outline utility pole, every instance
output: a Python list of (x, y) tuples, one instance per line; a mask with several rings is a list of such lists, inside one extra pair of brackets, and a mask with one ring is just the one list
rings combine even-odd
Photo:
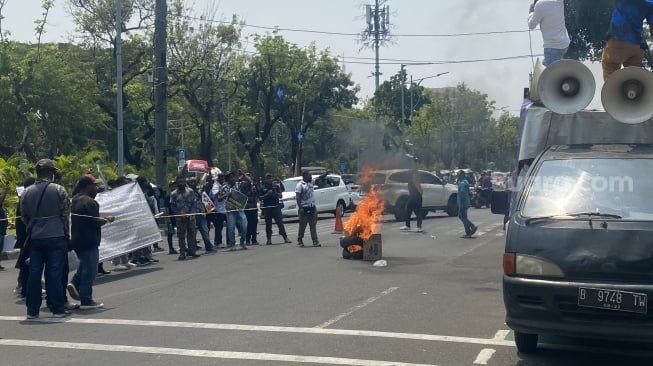
[(402, 117), (401, 124), (402, 126), (405, 122), (405, 93), (404, 89), (405, 85), (405, 64), (401, 64), (401, 69), (400, 73), (401, 81), (401, 115)]
[[(373, 47), (375, 51), (375, 70), (373, 74), (375, 77), (375, 93), (379, 88), (380, 69), (379, 60), (379, 47), (389, 39), (389, 6), (383, 7), (387, 0), (375, 0), (375, 5), (366, 5), (366, 17), (367, 27), (363, 34), (363, 41), (364, 45)], [(375, 101), (375, 128), (379, 128), (380, 124), (380, 108)], [(373, 146), (380, 146), (380, 144), (373, 144)]]
[(122, 28), (122, 0), (117, 0), (116, 3), (116, 66), (117, 92), (116, 100), (117, 122), (117, 142), (118, 164), (118, 175), (121, 176), (124, 174), (124, 164), (123, 117), (123, 92), (122, 63), (122, 42), (121, 38)]
[(155, 125), (155, 169), (156, 183), (161, 187), (167, 187), (167, 161), (166, 157), (167, 143), (167, 63), (166, 57), (167, 49), (166, 45), (167, 39), (167, 0), (156, 0), (155, 9), (155, 23), (154, 46), (155, 65), (154, 76), (155, 99), (154, 100), (155, 109), (154, 113)]

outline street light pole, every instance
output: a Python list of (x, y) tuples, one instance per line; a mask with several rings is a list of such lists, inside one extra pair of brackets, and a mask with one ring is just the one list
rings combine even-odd
[(121, 176), (124, 174), (124, 169), (123, 122), (123, 95), (122, 91), (123, 87), (122, 68), (122, 42), (121, 38), (122, 26), (122, 0), (117, 0), (116, 3), (116, 69), (117, 91), (116, 101), (117, 121), (117, 136), (118, 170), (118, 175)]

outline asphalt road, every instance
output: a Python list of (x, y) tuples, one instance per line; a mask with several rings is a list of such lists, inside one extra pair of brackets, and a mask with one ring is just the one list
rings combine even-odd
[[(333, 216), (322, 214), (318, 224), (319, 239), (323, 246), (300, 248), (295, 244), (278, 244), (210, 255), (182, 262), (162, 252), (157, 255), (160, 263), (123, 272), (114, 272), (97, 280), (94, 289), (96, 299), (105, 303), (105, 310), (77, 311), (68, 319), (48, 319), (49, 313), (43, 311), (39, 322), (24, 322), (25, 308), (12, 294), (17, 272), (12, 269), (0, 273), (0, 365), (299, 365), (519, 365), (636, 365), (651, 364), (653, 354), (647, 346), (546, 338), (536, 355), (521, 355), (516, 351), (511, 333), (505, 324), (501, 290), (501, 265), (504, 235), (501, 228), (502, 216), (492, 215), (488, 209), (470, 209), (469, 217), (480, 228), (474, 239), (459, 238), (463, 233), (461, 222), (442, 213), (430, 214), (424, 222), (424, 233), (398, 231), (402, 224), (387, 218), (382, 230), (384, 267), (374, 267), (371, 262), (342, 259)], [(297, 227), (296, 220), (285, 223), (290, 236), (295, 242)], [(282, 243), (281, 238), (275, 235), (273, 243)], [(259, 233), (265, 233), (261, 222)]]

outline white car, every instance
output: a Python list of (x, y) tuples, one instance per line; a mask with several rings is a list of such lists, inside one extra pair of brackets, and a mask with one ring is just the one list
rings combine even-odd
[[(386, 202), (385, 209), (387, 213), (394, 215), (396, 220), (401, 221), (405, 220), (406, 207), (409, 195), (408, 188), (408, 182), (412, 176), (412, 170), (408, 169), (397, 169), (393, 170), (377, 170), (364, 185), (360, 191), (364, 194), (370, 189), (370, 185), (374, 185), (382, 195)], [(448, 184), (443, 181), (434, 174), (426, 171), (418, 170), (421, 184), (423, 190), (422, 213), (424, 217), (431, 211), (441, 210), (445, 212), (450, 216), (457, 216), (458, 212), (457, 199), (457, 186), (452, 184)]]
[[(340, 210), (341, 215), (344, 215), (345, 210), (349, 206), (351, 201), (350, 192), (339, 175), (331, 174), (326, 176), (325, 183), (319, 186), (315, 184), (314, 190), (317, 212), (322, 213), (326, 212), (335, 214), (336, 210)], [(285, 190), (282, 194), (283, 207), (282, 212), (283, 217), (289, 217), (298, 216), (298, 210), (295, 189), (302, 177), (294, 177), (283, 180), (283, 185)], [(320, 175), (313, 175), (313, 179), (317, 178)]]

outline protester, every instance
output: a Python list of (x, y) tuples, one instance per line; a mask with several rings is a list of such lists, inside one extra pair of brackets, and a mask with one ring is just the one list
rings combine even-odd
[(617, 0), (614, 7), (608, 31), (607, 40), (602, 53), (602, 64), (603, 76), (604, 82), (614, 72), (624, 67), (641, 67), (647, 46), (646, 40), (643, 35), (643, 22), (645, 18), (650, 27), (653, 21), (653, 1), (647, 0)]
[(104, 304), (94, 301), (92, 294), (92, 287), (96, 276), (99, 259), (99, 248), (101, 240), (101, 226), (116, 219), (112, 216), (100, 217), (99, 205), (95, 198), (98, 192), (97, 181), (87, 176), (79, 178), (73, 192), (71, 215), (71, 245), (79, 260), (79, 264), (76, 272), (71, 281), (67, 286), (68, 292), (72, 298), (81, 302), (80, 310), (102, 308)]
[(279, 233), (283, 238), (285, 243), (291, 243), (285, 230), (280, 204), (282, 204), (281, 200), (282, 196), (281, 186), (278, 184), (274, 184), (272, 174), (266, 173), (263, 185), (262, 185), (259, 198), (260, 198), (265, 222), (266, 241), (266, 245), (271, 245), (272, 227), (273, 218), (278, 228)]
[(176, 216), (177, 232), (180, 247), (178, 260), (184, 260), (188, 258), (196, 258), (200, 256), (196, 252), (197, 248), (196, 237), (196, 221), (195, 223), (196, 200), (194, 192), (187, 186), (185, 177), (181, 175), (176, 178), (177, 189), (171, 193), (170, 202), (171, 213)]
[(46, 293), (50, 309), (54, 317), (63, 317), (67, 316), (64, 306), (65, 301), (64, 294), (65, 289), (61, 281), (68, 250), (70, 202), (65, 188), (53, 182), (56, 169), (52, 160), (48, 159), (42, 159), (37, 162), (35, 168), (37, 179), (36, 183), (25, 190), (21, 199), (21, 205), (22, 219), (26, 226), (29, 237), (30, 255), (29, 272), (27, 284), (27, 319), (33, 319), (38, 318), (42, 302), (41, 285), (41, 278), (45, 269), (45, 281)]
[(207, 218), (207, 211), (205, 206), (202, 200), (202, 192), (199, 191), (195, 179), (189, 179), (188, 182), (189, 187), (193, 192), (196, 200), (195, 209), (196, 216), (195, 216), (197, 231), (199, 231), (203, 242), (206, 255), (218, 252), (214, 249), (210, 239)]
[[(20, 219), (15, 220), (16, 240), (14, 248), (20, 250), (15, 266), (16, 269), (19, 269), (19, 273), (17, 279), (17, 285), (14, 291), (21, 299), (26, 299), (27, 293), (27, 282), (29, 271), (29, 267), (27, 263), (30, 251), (29, 245), (25, 245), (27, 236), (27, 229), (25, 223)], [(32, 177), (27, 177), (22, 183), (22, 191), (17, 190), (19, 201), (16, 207), (16, 218), (20, 218), (22, 217), (20, 200), (22, 199), (22, 194), (27, 188), (35, 183), (36, 179)]]
[(531, 4), (528, 17), (528, 24), (530, 29), (534, 30), (539, 24), (543, 39), (544, 57), (543, 65), (546, 66), (563, 58), (570, 44), (570, 38), (567, 31), (565, 23), (564, 0), (536, 0)]
[(209, 215), (209, 216), (213, 223), (215, 231), (214, 238), (214, 245), (217, 249), (223, 247), (223, 239), (222, 232), (226, 222), (226, 197), (222, 196), (221, 199), (219, 193), (225, 188), (225, 181), (223, 173), (218, 173), (218, 174), (211, 190), (211, 197), (213, 197), (215, 209), (213, 214)]
[(467, 179), (463, 170), (459, 170), (457, 174), (458, 184), (457, 202), (459, 211), (459, 217), (462, 222), (464, 226), (465, 233), (464, 238), (471, 238), (473, 234), (477, 231), (478, 227), (473, 224), (467, 217), (467, 210), (471, 207), (470, 190), (469, 183)]
[[(311, 238), (314, 246), (317, 247), (321, 246), (318, 239), (316, 226), (317, 222), (317, 211), (315, 206), (314, 187), (314, 183), (311, 173), (308, 171), (303, 171), (302, 176), (302, 180), (297, 184), (295, 192), (298, 207), (299, 223), (299, 227), (297, 243), (300, 247), (304, 247), (303, 238), (307, 224), (309, 225)], [(315, 179), (318, 183), (323, 181), (330, 172), (329, 170)]]
[(247, 196), (247, 202), (245, 206), (245, 214), (247, 222), (247, 230), (245, 240), (246, 245), (259, 245), (256, 236), (257, 236), (258, 222), (258, 200), (259, 190), (257, 184), (253, 181), (250, 173), (247, 173), (247, 177), (249, 178), (249, 182), (245, 182), (241, 185), (242, 193)]
[(422, 221), (423, 217), (422, 210), (422, 201), (423, 189), (420, 182), (419, 173), (415, 168), (411, 174), (411, 178), (408, 183), (408, 190), (409, 196), (406, 205), (405, 217), (406, 215), (405, 225), (400, 228), (400, 230), (407, 231), (411, 230), (410, 220), (413, 212), (415, 213), (417, 220), (417, 232), (422, 232)]
[[(225, 177), (226, 183), (224, 187), (218, 194), (218, 200), (226, 200), (227, 235), (227, 246), (231, 251), (235, 250), (235, 230), (238, 229), (240, 237), (240, 248), (247, 249), (245, 240), (247, 229), (247, 220), (243, 210), (246, 203), (246, 197), (241, 193), (241, 186), (242, 182), (250, 182), (250, 178), (243, 173), (242, 170), (238, 170), (240, 183), (233, 172), (226, 172)], [(242, 196), (245, 200), (241, 201)]]
[[(158, 205), (152, 188), (147, 178), (143, 176), (137, 176), (136, 181), (144, 196), (151, 212), (154, 216), (158, 211)], [(152, 253), (152, 249), (148, 246), (135, 250), (132, 254), (132, 262), (139, 266), (143, 266), (159, 262), (159, 260), (153, 258)], [(157, 249), (159, 243), (155, 243)]]
[(175, 232), (176, 222), (175, 217), (171, 215), (170, 202), (171, 193), (177, 189), (176, 181), (171, 181), (168, 186), (169, 186), (169, 192), (166, 196), (164, 203), (164, 212), (165, 216), (166, 230), (167, 241), (169, 250), (169, 255), (174, 255), (178, 254), (173, 245), (173, 237)]

